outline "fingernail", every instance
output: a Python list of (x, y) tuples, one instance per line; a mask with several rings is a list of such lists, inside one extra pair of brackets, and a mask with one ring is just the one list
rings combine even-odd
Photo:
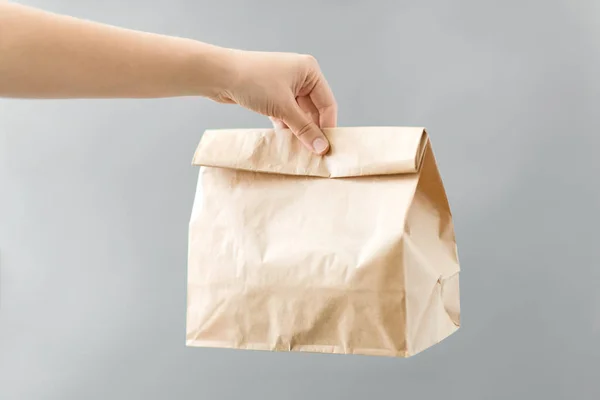
[(312, 144), (313, 148), (318, 154), (322, 154), (326, 150), (328, 146), (327, 142), (323, 139), (322, 138), (318, 138), (314, 140)]

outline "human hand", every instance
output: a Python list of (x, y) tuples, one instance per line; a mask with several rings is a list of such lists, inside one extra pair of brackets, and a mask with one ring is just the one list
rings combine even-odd
[(305, 146), (318, 154), (326, 154), (329, 144), (320, 128), (336, 126), (337, 110), (336, 102), (316, 60), (311, 56), (289, 53), (255, 52), (228, 49), (192, 40), (128, 30), (45, 12), (32, 8), (0, 0), (0, 70), (0, 97), (35, 98), (152, 98), (182, 96), (201, 96), (225, 103), (235, 103), (271, 118), (276, 128), (290, 128)]
[(337, 123), (337, 105), (331, 90), (322, 73), (316, 60), (312, 56), (290, 53), (272, 53), (266, 52), (232, 51), (231, 55), (234, 72), (226, 88), (218, 92), (214, 100), (224, 103), (236, 103), (246, 108), (269, 117), (276, 128), (289, 128), (307, 148), (320, 155), (327, 153), (329, 149), (329, 143), (320, 128), (335, 127)]

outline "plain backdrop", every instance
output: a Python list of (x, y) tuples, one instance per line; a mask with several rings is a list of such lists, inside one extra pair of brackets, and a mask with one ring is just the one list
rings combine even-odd
[(37, 0), (23, 3), (119, 26), (198, 39), (220, 45), (247, 49), (304, 52), (317, 56), (339, 102), (339, 125), (417, 125), (429, 130), (454, 214), (461, 266), (462, 327), (455, 335), (412, 359), (400, 359), (185, 348), (187, 228), (198, 170), (190, 165), (192, 155), (204, 129), (268, 127), (268, 120), (232, 105), (219, 105), (203, 99), (59, 101), (0, 100), (0, 400), (314, 399), (567, 399), (590, 400), (600, 398), (599, 174), (600, 82), (600, 1), (371, 0), (201, 0)]

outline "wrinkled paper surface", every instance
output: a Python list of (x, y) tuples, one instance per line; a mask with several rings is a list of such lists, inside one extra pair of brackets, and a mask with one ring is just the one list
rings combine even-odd
[(422, 128), (384, 127), (325, 128), (332, 152), (324, 157), (311, 154), (288, 130), (212, 130), (204, 133), (192, 163), (201, 167), (189, 228), (189, 250), (187, 300), (187, 346), (284, 351), (300, 351), (408, 357), (434, 345), (458, 329), (460, 320), (459, 267), (451, 213), (427, 132)]

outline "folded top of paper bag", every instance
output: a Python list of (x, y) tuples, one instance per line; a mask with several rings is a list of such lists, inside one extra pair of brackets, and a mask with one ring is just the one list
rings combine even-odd
[(407, 174), (418, 172), (428, 139), (425, 129), (417, 127), (340, 127), (323, 129), (331, 145), (331, 150), (326, 156), (318, 156), (306, 149), (290, 130), (256, 129), (208, 130), (204, 133), (193, 159), (193, 165), (227, 168), (267, 173), (334, 178), (353, 177), (373, 175)]

